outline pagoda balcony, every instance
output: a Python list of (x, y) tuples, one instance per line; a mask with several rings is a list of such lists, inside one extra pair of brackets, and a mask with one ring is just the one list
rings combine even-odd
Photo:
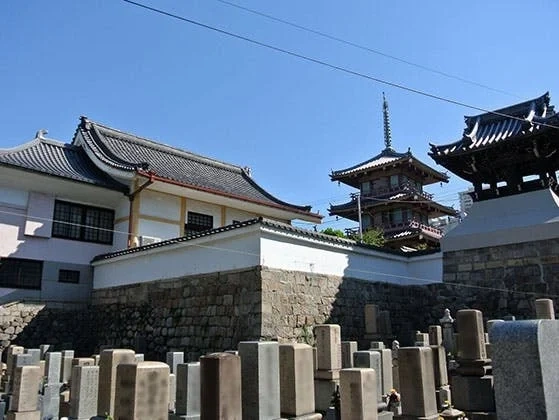
[[(438, 239), (442, 237), (443, 231), (435, 227), (419, 222), (415, 220), (410, 220), (397, 223), (385, 223), (381, 225), (371, 226), (373, 228), (378, 228), (383, 229), (384, 233), (388, 234), (409, 229), (417, 229), (428, 234), (433, 237)], [(357, 235), (359, 232), (359, 228), (350, 228), (346, 229), (347, 236), (353, 235)]]
[[(397, 194), (404, 193), (408, 194), (412, 193), (424, 198), (428, 200), (433, 200), (434, 195), (421, 190), (411, 183), (406, 182), (396, 186), (375, 188), (371, 190), (367, 193), (361, 193), (362, 199), (373, 198), (379, 198), (388, 196), (392, 196)], [(356, 199), (352, 193), (352, 198)]]

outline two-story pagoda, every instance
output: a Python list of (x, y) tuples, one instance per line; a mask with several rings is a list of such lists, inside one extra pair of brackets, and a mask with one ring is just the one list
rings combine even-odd
[(475, 191), (471, 194), (474, 201), (480, 201), (543, 189), (557, 182), (555, 171), (559, 168), (559, 116), (550, 105), (549, 92), (537, 98), (494, 111), (474, 116), (465, 117), (466, 127), (461, 138), (457, 141), (449, 144), (438, 146), (431, 144), (430, 156), (438, 163), (465, 180), (470, 181), (473, 185)]
[(439, 182), (448, 182), (448, 176), (433, 169), (413, 156), (410, 150), (403, 153), (396, 152), (392, 147), (390, 124), (387, 102), (383, 94), (384, 149), (381, 153), (366, 161), (345, 169), (333, 171), (330, 175), (332, 181), (339, 181), (360, 191), (351, 195), (351, 201), (340, 205), (332, 205), (329, 210), (330, 215), (336, 215), (358, 222), (361, 210), (361, 229), (365, 231), (372, 228), (383, 229), (386, 246), (398, 249), (438, 248), (442, 231), (429, 225), (429, 219), (445, 215), (456, 215), (455, 210), (435, 202), (432, 195), (423, 190), (424, 186)]

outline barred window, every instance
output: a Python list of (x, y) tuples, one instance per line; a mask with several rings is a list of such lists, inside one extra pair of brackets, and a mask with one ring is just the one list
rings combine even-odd
[(194, 212), (188, 212), (187, 222), (185, 226), (185, 234), (205, 231), (213, 228), (213, 216)]
[(41, 289), (41, 283), (43, 262), (38, 260), (32, 260), (16, 258), (0, 258), (0, 286), (5, 287), (29, 289)]
[(60, 269), (59, 272), (59, 276), (58, 281), (64, 283), (79, 283), (80, 273), (80, 271), (76, 270), (72, 270)]
[(53, 221), (52, 236), (54, 237), (107, 244), (113, 244), (114, 212), (112, 210), (56, 200), (55, 204)]

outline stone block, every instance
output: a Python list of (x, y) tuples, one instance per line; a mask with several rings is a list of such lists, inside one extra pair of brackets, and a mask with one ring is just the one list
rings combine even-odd
[(339, 325), (329, 324), (322, 324), (314, 326), (314, 333), (316, 338), (317, 358), (317, 370), (337, 370), (341, 369), (341, 330)]
[[(46, 383), (43, 388), (43, 393), (40, 399), (40, 405), (41, 417), (44, 419), (58, 419), (59, 415), (60, 401), (60, 394), (61, 388), (63, 384), (61, 383), (56, 384), (52, 383)], [(95, 392), (96, 395), (96, 389)]]
[(298, 417), (311, 414), (315, 411), (314, 375), (313, 362), (313, 348), (305, 344), (295, 344), (291, 343), (279, 345), (280, 391), (281, 416), (286, 417)]
[(117, 368), (115, 404), (115, 419), (137, 419), (168, 420), (169, 388), (169, 366), (161, 362), (143, 362), (137, 363), (133, 362), (132, 364), (119, 364)]
[(226, 353), (213, 353), (200, 358), (201, 394), (201, 418), (209, 420), (227, 419), (236, 420), (242, 420), (241, 373), (241, 364), (239, 356)]
[(559, 388), (559, 353), (556, 346), (559, 341), (559, 320), (540, 320), (516, 321), (501, 323), (494, 326), (489, 332), (492, 345), (495, 400), (496, 408), (500, 418), (515, 418), (520, 413), (527, 419), (554, 419), (559, 418), (559, 401), (556, 396)]
[(367, 351), (358, 351), (354, 353), (354, 368), (365, 368), (374, 370), (376, 383), (375, 390), (377, 391), (376, 400), (379, 403), (382, 399), (382, 369), (381, 354), (376, 351), (369, 350)]
[(377, 403), (371, 396), (378, 394), (377, 385), (377, 374), (374, 369), (360, 368), (352, 368), (348, 369), (341, 369), (340, 374), (341, 419), (364, 420), (378, 420), (377, 407)]
[(314, 396), (315, 406), (313, 411), (326, 412), (330, 406), (332, 401), (333, 395), (339, 385), (339, 379), (335, 380), (315, 379), (314, 384)]
[(170, 367), (170, 371), (172, 374), (176, 373), (177, 365), (179, 364), (183, 364), (184, 362), (184, 352), (167, 352), (166, 357), (166, 362), (169, 366)]
[(41, 379), (40, 372), (40, 368), (37, 366), (22, 366), (20, 367), (16, 367), (14, 372), (13, 395), (10, 406), (10, 411), (34, 411), (38, 409), (38, 392)]
[(457, 311), (458, 341), (458, 359), (473, 360), (483, 360), (487, 358), (485, 348), (483, 319), (481, 311), (472, 309), (466, 309)]
[(555, 319), (555, 315), (553, 301), (550, 299), (535, 299), (536, 317), (538, 319), (544, 319), (553, 320)]
[(437, 415), (437, 405), (435, 395), (435, 389), (433, 359), (431, 347), (401, 347), (398, 352), (400, 392), (402, 397), (402, 415), (430, 418)]
[(457, 408), (466, 411), (495, 412), (495, 402), (493, 386), (494, 377), (491, 375), (486, 375), (481, 377), (477, 376), (467, 376), (457, 375), (452, 377), (453, 405)]
[(277, 342), (240, 342), (238, 346), (239, 355), (241, 359), (241, 364), (243, 419), (249, 420), (266, 419), (276, 419), (280, 417), (280, 388), (279, 365), (279, 347)]
[(100, 417), (106, 414), (113, 416), (114, 414), (115, 400), (116, 382), (117, 368), (119, 364), (128, 364), (135, 363), (135, 358), (134, 351), (126, 349), (108, 349), (101, 352), (99, 363), (99, 383), (98, 400), (97, 413)]
[(34, 411), (18, 412), (10, 411), (8, 412), (6, 418), (8, 420), (41, 420), (41, 412), (38, 410)]
[(99, 372), (100, 368), (97, 366), (81, 366), (75, 365), (72, 370), (70, 401), (70, 419), (88, 419), (96, 415), (97, 411), (99, 380)]
[(200, 416), (200, 362), (195, 363), (181, 364), (177, 365), (177, 387), (175, 409), (176, 414), (192, 418)]
[(355, 341), (342, 341), (341, 344), (342, 366), (342, 368), (353, 368), (353, 353), (358, 350), (358, 343)]
[(379, 330), (378, 328), (379, 306), (372, 304), (366, 304), (364, 309), (365, 317), (365, 334), (378, 334)]

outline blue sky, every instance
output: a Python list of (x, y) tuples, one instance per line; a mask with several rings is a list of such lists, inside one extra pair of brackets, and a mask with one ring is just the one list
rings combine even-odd
[[(463, 117), (478, 112), (410, 93), (272, 51), (201, 28), (141, 10), (119, 0), (60, 0), (52, 2), (32, 0), (0, 3), (0, 147), (12, 147), (32, 139), (39, 128), (49, 129), (48, 137), (70, 142), (80, 114), (114, 127), (224, 161), (251, 167), (255, 181), (279, 198), (298, 204), (309, 204), (325, 216), (329, 203), (346, 202), (350, 189), (329, 181), (329, 172), (366, 160), (383, 149), (382, 112), (382, 91), (389, 100), (394, 148), (403, 152), (410, 146), (414, 155), (431, 165), (436, 165), (428, 156), (428, 142), (445, 143), (459, 139), (464, 128)], [(417, 63), (510, 93), (506, 94), (468, 84), (316, 36), (212, 0), (145, 0), (146, 4), (358, 72), (492, 110), (551, 91), (552, 103), (558, 103), (556, 32), (559, 4), (554, 1), (511, 1), (425, 2), (409, 1), (391, 2), (314, 0), (300, 1), (234, 0), (238, 4)], [(450, 184), (428, 187), (446, 205), (456, 204), (456, 193), (469, 185), (452, 175)], [(348, 224), (326, 216), (323, 227), (343, 227)]]

